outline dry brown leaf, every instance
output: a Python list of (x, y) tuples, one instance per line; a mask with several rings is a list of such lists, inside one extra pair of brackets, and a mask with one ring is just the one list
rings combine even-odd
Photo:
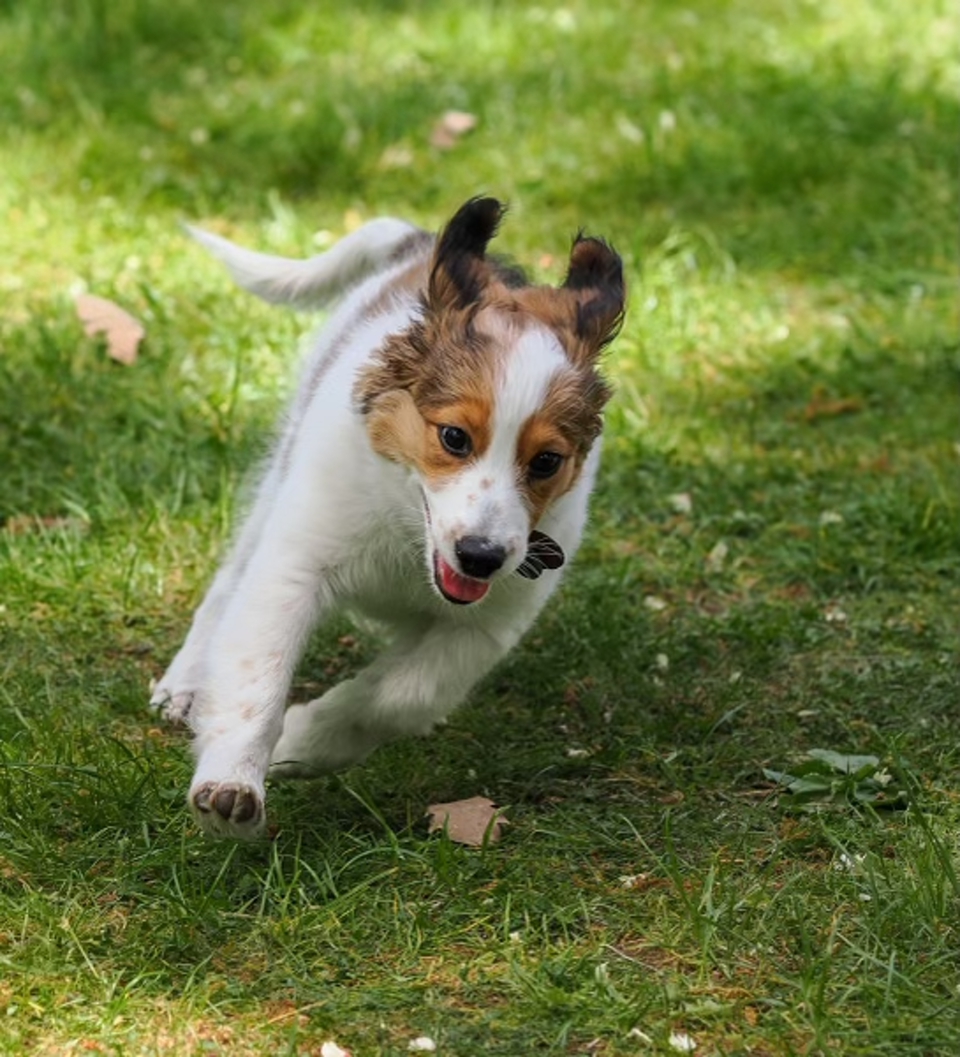
[(145, 336), (145, 328), (137, 319), (110, 300), (84, 293), (76, 298), (76, 308), (78, 316), (88, 336), (104, 335), (107, 343), (107, 353), (114, 360), (128, 366), (136, 361), (140, 343)]
[(64, 516), (52, 515), (46, 516), (23, 514), (17, 514), (9, 517), (2, 523), (3, 530), (12, 535), (21, 535), (40, 530), (55, 531), (61, 530), (86, 531), (89, 527), (89, 523), (83, 519), (75, 516)]
[(503, 826), (508, 823), (494, 803), (486, 797), (479, 796), (459, 801), (429, 805), (426, 814), (430, 818), (429, 833), (446, 830), (448, 836), (454, 842), (473, 847), (481, 847), (485, 842), (494, 843), (499, 840)]
[(862, 411), (864, 407), (864, 401), (857, 397), (832, 398), (822, 387), (818, 386), (814, 391), (803, 413), (804, 421), (813, 422), (822, 418), (826, 418), (855, 413)]
[(444, 113), (435, 124), (431, 133), (430, 142), (433, 147), (442, 150), (449, 150), (453, 148), (461, 137), (475, 128), (478, 122), (477, 117), (472, 113), (461, 111), (452, 110)]

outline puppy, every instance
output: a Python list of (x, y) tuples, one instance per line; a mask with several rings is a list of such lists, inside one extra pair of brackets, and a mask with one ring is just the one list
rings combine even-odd
[[(249, 839), (264, 832), (266, 776), (308, 777), (350, 766), (391, 738), (430, 731), (523, 636), (560, 580), (563, 564), (578, 548), (599, 458), (602, 415), (610, 390), (598, 371), (598, 358), (621, 324), (625, 297), (621, 260), (603, 240), (577, 236), (561, 287), (528, 285), (521, 272), (486, 255), (504, 210), (494, 198), (475, 198), (461, 207), (438, 238), (396, 219), (375, 219), (312, 260), (297, 261), (256, 254), (200, 230), (193, 235), (226, 264), (239, 284), (269, 301), (310, 307), (344, 296), (316, 343), (244, 524), (196, 614), (185, 642), (154, 691), (151, 704), (169, 719), (189, 722), (195, 734), (196, 770), (187, 799), (199, 825), (209, 835)], [(371, 665), (310, 703), (285, 706), (291, 680), (312, 627), (344, 606), (376, 621), (389, 633), (390, 643)]]

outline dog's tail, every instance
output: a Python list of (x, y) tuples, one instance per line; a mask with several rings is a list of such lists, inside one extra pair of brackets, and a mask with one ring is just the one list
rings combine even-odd
[(327, 252), (307, 259), (297, 260), (255, 252), (238, 246), (226, 239), (190, 225), (185, 225), (189, 234), (226, 265), (237, 284), (269, 302), (303, 308), (319, 307), (361, 280), (404, 256), (405, 246), (429, 241), (430, 236), (415, 226), (392, 218), (381, 218), (369, 222), (342, 239)]

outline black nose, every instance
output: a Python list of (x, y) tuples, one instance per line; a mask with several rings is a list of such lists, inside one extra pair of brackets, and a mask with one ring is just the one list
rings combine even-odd
[(486, 538), (475, 536), (466, 536), (455, 542), (455, 552), (463, 573), (468, 576), (485, 580), (502, 567), (506, 557), (506, 549)]

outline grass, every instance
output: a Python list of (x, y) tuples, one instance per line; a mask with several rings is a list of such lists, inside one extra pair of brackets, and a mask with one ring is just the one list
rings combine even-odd
[[(851, 2), (513, 3), (194, 4), (181, 0), (16, 0), (0, 6), (0, 661), (0, 1047), (11, 1054), (316, 1054), (332, 1038), (359, 1057), (402, 1054), (424, 1034), (446, 1055), (677, 1053), (686, 1035), (700, 1054), (948, 1055), (960, 1051), (957, 682), (960, 509), (957, 447), (956, 132), (960, 103), (949, 6), (936, 0)], [(178, 232), (185, 217), (281, 253), (313, 252), (364, 218), (392, 212), (435, 227), (466, 197), (485, 190), (512, 201), (502, 246), (552, 280), (579, 225), (612, 238), (626, 259), (632, 293), (627, 325), (607, 364), (617, 391), (589, 537), (556, 605), (443, 732), (394, 746), (338, 779), (272, 789), (273, 842), (239, 847), (201, 841), (184, 813), (189, 748), (145, 711), (146, 687), (175, 651), (226, 538), (244, 479), (288, 390), (294, 345), (311, 324), (244, 299)], [(830, 795), (795, 808), (763, 772), (795, 775), (811, 749), (875, 756), (910, 804), (886, 813)], [(145, 321), (149, 336), (135, 368), (111, 363), (75, 322), (70, 296), (82, 288), (117, 300)], [(426, 834), (425, 805), (480, 793), (497, 799), (513, 823), (501, 844), (476, 852)], [(319, 634), (297, 680), (300, 697), (357, 669), (377, 645), (344, 623)], [(447, 153), (429, 146), (431, 124), (451, 106), (477, 114), (478, 128)]]

